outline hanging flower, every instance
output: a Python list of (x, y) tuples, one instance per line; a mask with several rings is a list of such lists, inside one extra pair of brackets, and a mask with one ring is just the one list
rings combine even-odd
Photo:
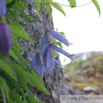
[(8, 55), (8, 54), (12, 44), (12, 38), (10, 29), (8, 25), (6, 24), (0, 24), (0, 51), (6, 59)]

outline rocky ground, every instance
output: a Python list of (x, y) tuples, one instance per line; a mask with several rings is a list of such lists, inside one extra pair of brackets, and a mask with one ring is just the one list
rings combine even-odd
[(78, 90), (83, 91), (87, 94), (94, 95), (103, 95), (103, 52), (87, 52), (89, 53), (85, 53), (77, 54), (75, 58), (78, 61), (76, 62), (72, 61), (70, 64), (65, 66), (63, 70), (65, 79), (66, 80), (68, 84), (72, 86)]

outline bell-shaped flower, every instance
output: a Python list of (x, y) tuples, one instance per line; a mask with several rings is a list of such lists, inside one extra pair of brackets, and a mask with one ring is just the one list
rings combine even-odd
[(47, 75), (49, 72), (49, 68), (51, 72), (52, 71), (53, 71), (55, 64), (57, 64), (61, 66), (61, 65), (54, 57), (53, 59), (50, 53), (50, 46), (49, 46), (47, 51), (47, 55), (44, 56), (43, 61), (44, 70)]
[(43, 77), (44, 71), (43, 71), (41, 58), (39, 53), (36, 53), (36, 54), (33, 58), (31, 62), (30, 68), (31, 66), (31, 68), (36, 70), (36, 72), (37, 72), (41, 75), (41, 79)]
[(0, 0), (0, 16), (5, 16), (6, 14), (6, 1), (4, 0)]
[(2, 53), (5, 58), (7, 58), (9, 50), (10, 50), (12, 43), (12, 38), (10, 29), (8, 25), (6, 24), (0, 24), (0, 52)]

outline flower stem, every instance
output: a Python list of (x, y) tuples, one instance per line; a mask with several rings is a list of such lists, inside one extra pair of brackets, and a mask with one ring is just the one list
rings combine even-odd
[(3, 103), (6, 103), (5, 94), (3, 89), (1, 89), (3, 99)]
[[(39, 31), (34, 34), (30, 35), (29, 37), (30, 37), (39, 33), (42, 29), (43, 28), (45, 28), (47, 30), (45, 27), (42, 27)], [(19, 42), (20, 43), (26, 39), (24, 39)]]

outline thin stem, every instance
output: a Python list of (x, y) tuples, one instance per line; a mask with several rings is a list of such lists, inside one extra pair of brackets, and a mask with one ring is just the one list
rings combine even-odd
[(1, 16), (1, 20), (2, 18), (1, 23), (5, 24), (3, 23), (5, 23), (5, 19), (4, 16)]
[[(30, 37), (39, 33), (42, 29), (43, 28), (45, 28), (47, 30), (45, 27), (42, 27), (39, 31), (34, 34), (30, 35), (29, 37)], [(26, 39), (24, 39), (19, 42), (20, 43)]]
[[(78, 6), (72, 7), (75, 8), (82, 7), (92, 3), (93, 2), (91, 2)], [(70, 6), (63, 4), (58, 4), (62, 6), (70, 7)], [(33, 3), (33, 1), (29, 2), (24, 3), (26, 4)], [(45, 3), (45, 5), (48, 5), (44, 2), (42, 2), (36, 1), (34, 2)]]
[(3, 103), (6, 103), (5, 94), (3, 89), (1, 89), (3, 99)]

